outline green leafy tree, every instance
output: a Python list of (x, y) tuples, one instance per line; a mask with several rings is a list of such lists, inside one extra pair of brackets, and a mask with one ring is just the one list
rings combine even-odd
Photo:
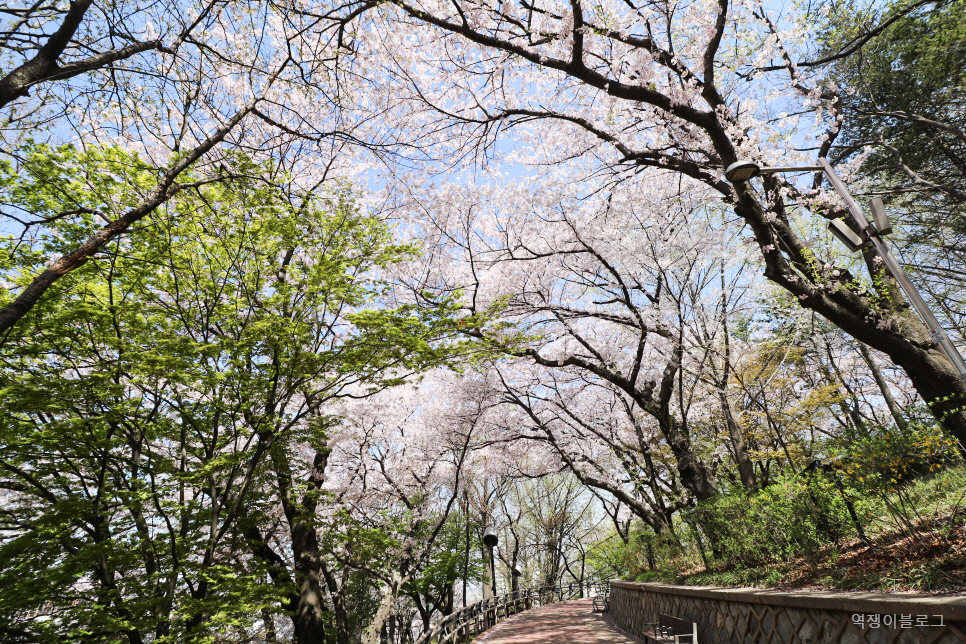
[[(221, 633), (250, 629), (267, 614), (289, 614), (299, 642), (326, 642), (327, 620), (320, 587), (320, 546), (314, 518), (333, 420), (325, 414), (325, 403), (353, 388), (354, 396), (387, 387), (443, 357), (432, 345), (445, 332), (447, 309), (379, 308), (388, 286), (376, 273), (414, 254), (412, 246), (394, 243), (391, 229), (356, 207), (349, 187), (304, 191), (263, 181), (266, 169), (238, 157), (233, 173), (251, 178), (206, 185), (182, 194), (146, 219), (137, 235), (118, 237), (57, 285), (0, 345), (0, 488), (5, 496), (0, 526), (0, 582), (11, 590), (0, 597), (0, 630), (8, 641), (110, 640), (207, 642)], [(10, 285), (28, 280), (36, 266), (79, 242), (104, 207), (132, 199), (137, 186), (151, 181), (150, 173), (137, 159), (113, 148), (81, 152), (69, 146), (54, 150), (42, 146), (32, 149), (30, 175), (4, 166), (0, 182), (5, 201), (50, 221), (49, 233), (32, 240), (5, 239), (3, 277)]]

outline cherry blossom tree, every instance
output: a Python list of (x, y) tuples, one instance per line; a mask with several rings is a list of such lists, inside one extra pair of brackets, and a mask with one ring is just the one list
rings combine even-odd
[[(871, 280), (858, 279), (834, 257), (819, 258), (802, 224), (812, 215), (831, 218), (843, 215), (843, 206), (815, 179), (810, 189), (773, 174), (761, 181), (726, 181), (722, 169), (741, 158), (767, 165), (813, 164), (815, 154), (825, 157), (841, 125), (835, 88), (825, 85), (809, 59), (808, 11), (778, 15), (757, 1), (702, 0), (685, 4), (608, 2), (590, 7), (579, 2), (519, 3), (404, 1), (395, 3), (363, 2), (347, 4), (358, 33), (378, 33), (380, 37), (356, 41), (385, 79), (395, 82), (395, 113), (400, 129), (412, 128), (410, 139), (453, 165), (474, 161), (528, 169), (519, 176), (582, 187), (584, 194), (621, 193), (630, 177), (649, 176), (654, 185), (684, 184), (733, 213), (744, 223), (760, 253), (766, 278), (853, 337), (883, 353), (904, 369), (918, 392), (952, 435), (966, 445), (966, 414), (962, 410), (963, 383), (870, 250), (864, 256)], [(838, 168), (849, 179), (851, 165)]]
[[(664, 532), (674, 512), (694, 500), (710, 499), (717, 491), (711, 466), (705, 460), (717, 440), (693, 431), (709, 413), (704, 397), (715, 389), (700, 380), (708, 370), (706, 318), (732, 315), (755, 279), (745, 271), (741, 252), (728, 259), (706, 249), (729, 241), (715, 214), (703, 210), (697, 197), (680, 193), (676, 186), (641, 202), (621, 193), (582, 198), (577, 194), (562, 195), (550, 184), (507, 192), (476, 191), (468, 207), (455, 200), (466, 192), (457, 186), (435, 192), (429, 215), (439, 231), (439, 241), (451, 248), (440, 278), (452, 280), (450, 288), (469, 283), (470, 312), (496, 316), (501, 322), (490, 335), (512, 359), (498, 366), (500, 398), (520, 414), (494, 413), (495, 422), (513, 435), (526, 426), (537, 431), (529, 437), (545, 442), (583, 482), (618, 496), (658, 532)], [(724, 271), (730, 274), (729, 294), (719, 283)], [(708, 299), (721, 311), (705, 312)], [(732, 427), (727, 434), (740, 437), (740, 427)], [(613, 478), (622, 471), (626, 482)]]
[[(360, 641), (375, 644), (386, 622), (395, 611), (403, 588), (428, 564), (471, 475), (481, 476), (485, 464), (479, 457), (478, 423), (484, 402), (474, 378), (462, 378), (447, 369), (428, 373), (420, 382), (340, 405), (341, 425), (332, 432), (328, 469), (324, 487), (329, 498), (320, 517), (330, 532), (360, 532), (378, 529), (384, 540), (375, 551), (354, 549), (352, 538), (340, 541), (320, 563), (328, 594), (337, 605), (339, 595), (347, 589), (336, 570), (339, 565), (364, 572), (368, 579), (377, 583), (375, 607), (359, 634)], [(339, 627), (339, 641), (349, 642), (347, 629)]]

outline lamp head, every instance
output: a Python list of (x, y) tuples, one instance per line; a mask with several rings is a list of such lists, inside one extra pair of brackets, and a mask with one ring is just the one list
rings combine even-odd
[(738, 161), (726, 167), (725, 174), (726, 178), (730, 181), (743, 181), (748, 180), (757, 176), (761, 173), (761, 169), (759, 165), (751, 161)]
[(881, 197), (875, 197), (868, 203), (873, 214), (873, 220), (877, 231), (879, 235), (887, 235), (893, 232), (891, 224), (885, 211)]
[(498, 543), (498, 536), (496, 530), (492, 526), (488, 526), (484, 532), (483, 538), (483, 542), (485, 546), (491, 548), (495, 547)]
[(865, 245), (866, 241), (852, 230), (840, 219), (833, 219), (828, 222), (828, 230), (847, 247), (850, 252), (856, 252)]

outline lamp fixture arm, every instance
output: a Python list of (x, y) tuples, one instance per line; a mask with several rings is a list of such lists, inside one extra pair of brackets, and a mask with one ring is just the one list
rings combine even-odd
[(864, 214), (830, 164), (824, 158), (820, 158), (819, 161), (826, 176), (837, 192), (843, 199), (856, 221), (859, 225), (860, 229), (871, 237), (877, 236), (875, 229), (870, 223)]
[[(862, 238), (851, 239), (852, 230), (835, 230), (830, 222), (831, 231), (853, 251), (858, 250), (867, 241), (871, 241), (886, 267), (928, 327), (931, 338), (944, 352), (958, 373), (961, 380), (966, 381), (966, 362), (961, 355), (891, 252), (882, 236), (892, 231), (885, 214), (876, 217), (883, 229), (877, 229), (866, 217), (830, 164), (825, 158), (818, 158), (818, 165), (785, 167), (760, 167), (754, 161), (739, 160), (729, 165), (725, 170), (725, 177), (731, 181), (747, 181), (759, 175), (789, 172), (822, 172), (846, 204), (861, 232)], [(874, 214), (878, 205), (872, 204)]]
[(868, 236), (887, 269), (896, 280), (901, 289), (917, 311), (929, 329), (930, 336), (940, 347), (959, 374), (960, 379), (966, 381), (966, 362), (941, 325), (892, 253), (888, 245), (869, 221), (826, 159), (820, 157), (819, 162), (824, 173), (839, 195), (845, 202), (863, 233)]
[(932, 340), (938, 344), (953, 365), (962, 380), (966, 381), (966, 362), (918, 291), (911, 282), (883, 239), (877, 236), (872, 236), (871, 240), (889, 272), (894, 276), (900, 287), (926, 324)]

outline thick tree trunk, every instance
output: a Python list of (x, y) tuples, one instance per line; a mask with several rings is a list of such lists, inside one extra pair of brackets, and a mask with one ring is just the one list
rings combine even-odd
[(303, 520), (291, 527), (292, 547), (295, 563), (296, 581), (299, 598), (297, 612), (294, 618), (297, 644), (325, 644), (325, 625), (322, 617), (325, 609), (322, 587), (319, 544), (314, 522)]
[(937, 349), (932, 349), (922, 359), (901, 360), (892, 355), (893, 361), (905, 370), (918, 393), (929, 406), (936, 419), (940, 422), (948, 434), (956, 440), (961, 452), (966, 452), (966, 388), (944, 354)]
[(312, 468), (309, 474), (306, 487), (301, 497), (296, 497), (290, 465), (284, 455), (273, 455), (280, 497), (289, 527), (292, 554), (294, 562), (296, 591), (298, 596), (295, 613), (292, 617), (297, 644), (325, 644), (326, 636), (323, 615), (325, 608), (322, 585), (323, 581), (323, 564), (315, 522), (315, 515), (329, 451), (323, 448), (316, 452)]
[(659, 424), (675, 459), (678, 471), (682, 485), (695, 496), (698, 501), (708, 500), (716, 496), (718, 492), (714, 481), (714, 477), (709, 467), (695, 455), (685, 428), (669, 415), (659, 419)]
[[(803, 307), (813, 310), (854, 338), (887, 355), (907, 373), (915, 388), (947, 433), (958, 442), (960, 451), (966, 453), (966, 385), (931, 337), (927, 328), (904, 300), (893, 279), (872, 261), (872, 253), (866, 253), (867, 264), (876, 279), (878, 296), (890, 306), (885, 311), (871, 307), (869, 297), (850, 286), (851, 275), (840, 270), (837, 276), (817, 274), (807, 248), (784, 221), (784, 209), (777, 197), (778, 220), (769, 224), (758, 196), (747, 182), (734, 183), (739, 200), (735, 212), (748, 222), (762, 248), (776, 246), (785, 249), (789, 256), (770, 250), (762, 253), (766, 263), (765, 277), (798, 297)], [(737, 159), (729, 142), (720, 155), (727, 163)], [(779, 186), (770, 176), (765, 186), (776, 194)], [(812, 281), (801, 279), (800, 274), (810, 275)]]

